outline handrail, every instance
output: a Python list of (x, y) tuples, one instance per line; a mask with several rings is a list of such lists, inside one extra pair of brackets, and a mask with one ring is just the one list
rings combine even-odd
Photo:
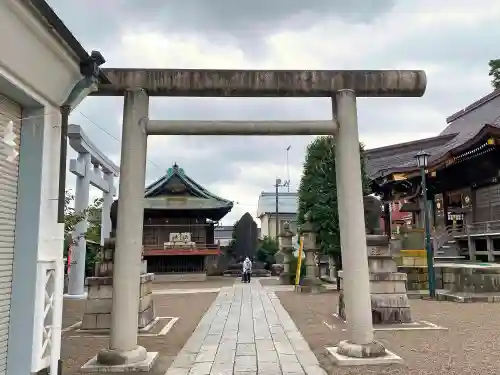
[(496, 233), (500, 233), (500, 220), (494, 220), (496, 221), (477, 222), (467, 225), (467, 233), (470, 234), (481, 234)]
[(453, 239), (454, 237), (462, 235), (467, 233), (467, 228), (462, 225), (455, 226), (449, 225), (444, 227), (440, 232), (434, 231), (433, 236), (433, 247), (435, 251), (439, 250), (443, 246), (449, 241)]

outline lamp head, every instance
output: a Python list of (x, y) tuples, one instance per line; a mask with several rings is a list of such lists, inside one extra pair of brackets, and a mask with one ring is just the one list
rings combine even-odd
[(414, 156), (417, 162), (417, 166), (420, 168), (426, 168), (428, 164), (428, 160), (430, 156), (430, 154), (422, 150)]

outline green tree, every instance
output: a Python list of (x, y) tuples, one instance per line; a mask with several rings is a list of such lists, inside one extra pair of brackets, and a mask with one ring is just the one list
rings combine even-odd
[(500, 59), (489, 60), (489, 68), (490, 66), (489, 76), (492, 77), (491, 83), (494, 89), (499, 89), (500, 87)]
[(87, 218), (88, 224), (88, 228), (86, 234), (86, 238), (91, 241), (98, 243), (100, 243), (101, 235), (101, 220), (102, 206), (103, 198), (96, 198), (89, 206), (86, 211)]
[[(75, 196), (69, 189), (65, 193), (65, 214), (64, 219), (65, 223), (64, 230), (65, 234), (64, 249), (63, 253), (66, 258), (70, 245), (73, 241), (72, 234), (74, 232), (76, 224), (87, 217), (88, 225), (87, 231), (85, 235), (87, 240), (100, 244), (101, 227), (102, 198), (98, 198), (93, 201), (85, 211), (77, 213), (73, 206)], [(97, 250), (96, 246), (88, 246), (87, 251), (87, 267), (92, 267), (95, 262), (97, 255)]]
[[(305, 213), (310, 212), (311, 220), (317, 236), (317, 244), (320, 250), (320, 254), (333, 257), (337, 272), (342, 268), (341, 255), (339, 220), (337, 201), (337, 194), (335, 168), (335, 142), (333, 136), (322, 136), (315, 139), (308, 145), (303, 169), (303, 173), (298, 192), (298, 214), (297, 221), (299, 226), (304, 223)], [(360, 143), (361, 162), (363, 189), (363, 194), (369, 194), (369, 180), (365, 171), (364, 148)], [(337, 279), (337, 287), (341, 286)]]
[(274, 239), (268, 236), (264, 236), (264, 238), (260, 241), (258, 249), (256, 253), (256, 257), (258, 261), (265, 263), (265, 268), (269, 270), (272, 264), (276, 263), (275, 258), (276, 253), (279, 251), (279, 246), (278, 242)]

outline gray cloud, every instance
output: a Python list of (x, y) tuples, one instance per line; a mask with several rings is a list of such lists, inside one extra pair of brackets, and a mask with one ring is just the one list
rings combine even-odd
[[(424, 98), (388, 99), (360, 99), (358, 105), (361, 138), (369, 141), (394, 142), (438, 133), (446, 126), (445, 118), (488, 92), (490, 88), (487, 73), (487, 60), (497, 57), (497, 43), (500, 33), (494, 26), (498, 21), (469, 23), (439, 23), (405, 36), (395, 35), (378, 48), (371, 48), (369, 54), (355, 43), (360, 40), (359, 24), (363, 24), (365, 43), (377, 44), (377, 34), (370, 34), (370, 25), (391, 10), (394, 3), (400, 1), (332, 0), (305, 2), (301, 0), (210, 1), (200, 0), (168, 1), (152, 0), (140, 3), (132, 0), (74, 2), (65, 0), (51, 0), (50, 2), (63, 20), (87, 48), (99, 48), (108, 59), (121, 62), (121, 66), (141, 66), (140, 45), (136, 46), (138, 53), (129, 59), (119, 59), (120, 37), (124, 31), (140, 32), (146, 28), (168, 35), (195, 35), (201, 42), (209, 40), (212, 44), (239, 48), (249, 66), (257, 66), (274, 52), (262, 40), (281, 31), (303, 32), (328, 20), (341, 20), (348, 23), (342, 30), (344, 39), (353, 33), (354, 42), (350, 44), (343, 40), (342, 49), (336, 51), (336, 34), (326, 25), (323, 32), (311, 33), (315, 46), (309, 50), (305, 43), (305, 54), (314, 52), (313, 66), (297, 66), (302, 69), (331, 68), (373, 69), (410, 68), (428, 69), (428, 89)], [(309, 137), (157, 137), (149, 141), (147, 182), (159, 177), (176, 161), (189, 175), (210, 189), (226, 198), (240, 201), (226, 221), (230, 223), (246, 211), (253, 212), (260, 190), (271, 190), (275, 176), (285, 177), (285, 148), (291, 144), (290, 163), (294, 185), (298, 183), (300, 171)], [(329, 99), (280, 99), (152, 98), (149, 117), (157, 119), (202, 120), (321, 120), (332, 118)], [(122, 98), (88, 98), (72, 115), (72, 122), (80, 124), (93, 142), (113, 159), (119, 162), (122, 107)], [(284, 50), (286, 64), (299, 56), (298, 52)], [(174, 66), (179, 63), (174, 59), (163, 63)], [(199, 56), (199, 66), (204, 67), (203, 56)], [(225, 185), (235, 188), (220, 188)], [(351, 57), (342, 59), (343, 54)]]
[(184, 33), (209, 34), (227, 43), (247, 44), (277, 30), (289, 28), (308, 28), (318, 20), (327, 16), (354, 23), (369, 22), (392, 7), (396, 0), (381, 0), (368, 2), (364, 0), (317, 0), (308, 2), (301, 0), (255, 0), (251, 1), (241, 0), (178, 0), (174, 1), (154, 0), (139, 2), (135, 0), (116, 0), (112, 2), (93, 0), (78, 2), (63, 0), (49, 0), (48, 2), (71, 28), (76, 35), (90, 45), (102, 45), (116, 36), (117, 30), (126, 28), (143, 27), (147, 24), (151, 28), (159, 29), (173, 33)]

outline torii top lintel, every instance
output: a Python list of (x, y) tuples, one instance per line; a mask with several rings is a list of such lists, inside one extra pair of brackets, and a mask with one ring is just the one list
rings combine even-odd
[(419, 97), (424, 94), (427, 82), (425, 72), (420, 70), (286, 70), (212, 70), (176, 69), (144, 69), (108, 68), (102, 70), (111, 83), (107, 84), (101, 84), (98, 91), (93, 95), (110, 96), (122, 96), (125, 90), (133, 88), (144, 88), (150, 96), (225, 97), (331, 97), (338, 91), (344, 89), (353, 89), (358, 97)]

